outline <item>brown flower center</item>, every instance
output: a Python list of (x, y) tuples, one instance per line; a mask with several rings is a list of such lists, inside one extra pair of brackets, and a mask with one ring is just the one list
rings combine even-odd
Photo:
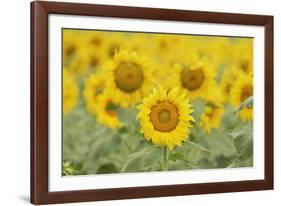
[(99, 64), (99, 60), (98, 57), (94, 56), (93, 55), (90, 59), (90, 66), (95, 67)]
[(160, 49), (165, 49), (163, 50), (167, 49), (168, 45), (166, 41), (162, 40), (159, 42), (159, 45)]
[(143, 74), (142, 70), (139, 65), (138, 65), (134, 63), (127, 62), (119, 64), (119, 65), (115, 71), (115, 81), (118, 88), (123, 91), (127, 93), (131, 93), (138, 89), (142, 86), (143, 80)]
[(253, 89), (252, 85), (249, 85), (245, 86), (242, 90), (240, 100), (241, 98), (241, 102), (242, 102), (248, 98), (249, 97), (253, 95)]
[(174, 105), (167, 101), (163, 101), (152, 107), (150, 116), (150, 120), (153, 125), (155, 130), (162, 132), (169, 132), (175, 129), (178, 124), (179, 118), (178, 110), (177, 109)]
[(229, 83), (228, 83), (225, 88), (225, 92), (226, 94), (230, 94), (231, 89), (232, 85)]
[(102, 84), (100, 84), (100, 85), (96, 87), (97, 86), (93, 87), (92, 91), (93, 89), (93, 96), (97, 96), (101, 94), (102, 93), (104, 89), (104, 85)]
[(97, 37), (93, 37), (90, 42), (93, 46), (98, 47), (100, 47), (102, 43), (102, 42), (101, 38)]
[(120, 45), (116, 44), (115, 45), (114, 43), (110, 45), (108, 49), (108, 55), (109, 57), (113, 57), (114, 56), (116, 51), (120, 48)]
[(106, 112), (109, 116), (113, 116), (113, 117), (117, 115), (116, 110), (116, 105), (114, 105), (110, 99), (106, 102), (106, 109), (105, 107)]
[(66, 47), (65, 50), (66, 57), (68, 57), (75, 53), (76, 49), (76, 46), (74, 45), (70, 45)]
[(182, 71), (181, 76), (181, 82), (183, 87), (187, 88), (187, 89), (192, 91), (197, 89), (200, 88), (205, 78), (204, 74), (201, 68), (195, 70), (191, 70), (187, 68), (186, 68)]
[(245, 60), (243, 60), (240, 65), (240, 66), (243, 71), (247, 73), (248, 71), (249, 73), (250, 66), (249, 61)]
[(205, 113), (206, 115), (209, 119), (213, 119), (214, 116), (216, 111), (216, 108), (212, 106), (207, 106)]

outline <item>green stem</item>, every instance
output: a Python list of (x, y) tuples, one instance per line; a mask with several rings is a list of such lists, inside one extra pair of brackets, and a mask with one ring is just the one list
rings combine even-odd
[(134, 133), (133, 129), (131, 125), (130, 124), (127, 128), (127, 131), (128, 129), (126, 140), (125, 138), (126, 145), (130, 153), (132, 153), (134, 149), (134, 143), (133, 145), (132, 141), (134, 137)]
[(165, 145), (163, 148), (163, 153), (162, 166), (164, 171), (167, 171), (168, 169), (168, 149)]

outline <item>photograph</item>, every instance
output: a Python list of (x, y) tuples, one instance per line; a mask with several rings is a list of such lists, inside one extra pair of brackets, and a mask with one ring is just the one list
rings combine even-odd
[(272, 190), (274, 185), (274, 15), (243, 12), (234, 13), (225, 11), (193, 10), (189, 7), (171, 8), (129, 6), (63, 2), (35, 1), (31, 3), (30, 56), (30, 202), (34, 204), (51, 204), (193, 195), (264, 190)]
[(182, 170), (204, 170), (248, 167), (253, 168), (253, 132), (254, 84), (253, 37), (202, 35), (179, 33), (162, 33), (62, 28), (61, 68), (57, 68), (62, 74), (62, 138), (62, 176), (91, 175), (98, 175), (122, 173), (143, 173), (166, 172)]

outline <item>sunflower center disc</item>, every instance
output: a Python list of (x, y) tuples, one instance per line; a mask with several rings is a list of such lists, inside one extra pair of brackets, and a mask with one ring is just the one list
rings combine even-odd
[(207, 106), (206, 109), (206, 116), (210, 119), (212, 119), (214, 117), (215, 111), (215, 107)]
[(253, 95), (253, 87), (251, 85), (247, 85), (249, 86), (245, 86), (242, 90), (241, 97), (241, 102), (242, 102), (248, 98), (249, 97)]
[(117, 87), (123, 91), (129, 93), (133, 92), (141, 87), (141, 86), (143, 82), (143, 75), (142, 70), (137, 64), (131, 63), (121, 63), (117, 68), (115, 71), (115, 79)]
[(105, 111), (106, 109), (106, 113), (111, 116), (116, 116), (116, 105), (113, 104), (111, 100), (109, 100), (108, 102), (107, 100)]
[(197, 89), (200, 88), (204, 80), (205, 79), (204, 74), (201, 68), (194, 70), (190, 70), (187, 68), (182, 71), (181, 78), (182, 86), (192, 91)]
[(168, 122), (169, 122), (170, 118), (170, 112), (167, 110), (163, 110), (158, 114), (158, 118), (160, 122), (164, 124)]
[(241, 65), (241, 68), (244, 72), (248, 72), (249, 70), (249, 66), (250, 68), (249, 63), (249, 62), (245, 60), (243, 62), (242, 60), (240, 67)]
[(68, 45), (70, 46), (66, 47), (66, 56), (68, 57), (72, 55), (74, 52), (75, 54), (76, 48), (74, 45)]
[(95, 56), (94, 56), (90, 58), (90, 66), (95, 67), (98, 65), (99, 61), (99, 59)]
[(178, 120), (179, 116), (177, 108), (172, 104), (166, 101), (163, 101), (152, 107), (150, 116), (150, 120), (153, 125), (155, 130), (162, 132), (169, 132), (175, 129), (178, 123)]
[(90, 43), (94, 46), (98, 47), (101, 46), (102, 42), (101, 38), (97, 37), (95, 37), (91, 39)]
[(117, 44), (114, 44), (110, 45), (110, 46), (108, 50), (108, 55), (109, 57), (113, 57), (115, 53), (120, 47), (121, 46)]

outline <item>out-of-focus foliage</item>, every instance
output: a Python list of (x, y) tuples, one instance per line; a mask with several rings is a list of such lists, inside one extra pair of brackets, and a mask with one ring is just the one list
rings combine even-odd
[[(248, 38), (218, 37), (121, 32), (86, 31), (80, 30), (63, 30), (63, 37), (63, 153), (63, 176), (78, 175), (140, 172), (172, 170), (204, 169), (242, 167), (252, 167), (253, 163), (253, 53), (253, 40)], [(177, 87), (177, 95), (168, 98), (164, 104), (163, 96), (166, 91), (167, 95)], [(172, 133), (180, 120), (184, 120), (178, 133)], [(156, 93), (152, 91), (163, 87), (162, 93)], [(163, 149), (163, 145), (172, 145), (169, 150)], [(189, 103), (193, 112), (188, 113)], [(179, 114), (185, 114), (184, 119)], [(187, 136), (182, 137), (183, 131)], [(176, 142), (174, 138), (180, 138)]]
[(66, 161), (64, 161), (63, 164), (63, 175), (65, 176), (69, 176), (76, 175), (78, 172), (75, 168), (71, 163), (72, 162)]

